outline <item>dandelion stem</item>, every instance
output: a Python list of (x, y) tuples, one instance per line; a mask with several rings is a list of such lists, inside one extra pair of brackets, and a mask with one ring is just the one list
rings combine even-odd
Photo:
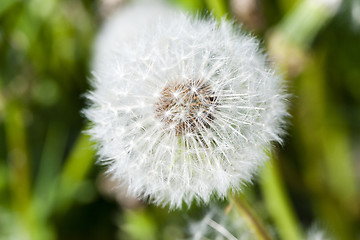
[(274, 240), (264, 226), (260, 219), (249, 205), (244, 196), (237, 195), (233, 193), (230, 193), (230, 198), (240, 215), (243, 216), (247, 224), (253, 231), (259, 240)]
[(276, 161), (274, 161), (274, 157), (272, 154), (272, 162), (266, 166), (263, 170), (261, 174), (262, 180), (261, 187), (268, 210), (276, 225), (280, 235), (281, 239), (288, 240), (286, 239), (299, 240), (304, 239), (300, 226), (298, 222), (285, 188), (284, 183), (279, 171)]

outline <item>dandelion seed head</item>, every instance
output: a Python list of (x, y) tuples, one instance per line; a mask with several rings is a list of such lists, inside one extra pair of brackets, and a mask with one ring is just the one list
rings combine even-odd
[(166, 125), (172, 126), (169, 128), (174, 130), (176, 135), (184, 135), (190, 132), (198, 132), (202, 131), (202, 128), (209, 128), (211, 120), (214, 118), (214, 114), (210, 110), (210, 106), (213, 110), (217, 103), (214, 94), (204, 80), (200, 81), (181, 81), (169, 83), (161, 92), (160, 96), (155, 104), (155, 109), (156, 117)]
[[(156, 6), (143, 3), (121, 11), (107, 24), (99, 35), (95, 53), (93, 89), (87, 96), (91, 105), (83, 111), (92, 124), (88, 132), (98, 144), (99, 161), (108, 165), (108, 172), (116, 179), (126, 185), (130, 194), (149, 200), (158, 205), (167, 205), (172, 209), (194, 202), (208, 202), (213, 194), (224, 199), (229, 189), (240, 190), (243, 184), (249, 182), (256, 171), (267, 159), (264, 149), (270, 149), (272, 140), (281, 142), (284, 119), (286, 115), (286, 97), (280, 77), (273, 71), (265, 56), (259, 49), (259, 43), (252, 37), (235, 28), (231, 22), (200, 19), (185, 14), (168, 11), (161, 12)], [(143, 18), (142, 23), (138, 25), (138, 31), (119, 38), (122, 27), (132, 22), (131, 18)], [(162, 17), (154, 18), (154, 12)]]

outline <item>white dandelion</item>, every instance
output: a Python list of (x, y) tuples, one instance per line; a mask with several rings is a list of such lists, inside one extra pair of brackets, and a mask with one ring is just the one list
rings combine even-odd
[[(151, 14), (160, 12), (155, 6), (143, 5), (122, 10), (106, 24), (104, 30), (100, 35), (97, 47), (94, 73), (93, 90), (87, 96), (91, 105), (83, 112), (92, 123), (89, 133), (98, 144), (98, 153), (100, 161), (108, 166), (108, 172), (126, 186), (130, 194), (149, 200), (158, 205), (167, 205), (171, 208), (180, 208), (183, 203), (190, 204), (194, 199), (198, 202), (208, 202), (212, 194), (223, 199), (229, 190), (240, 190), (243, 184), (249, 182), (256, 171), (268, 157), (264, 151), (270, 147), (272, 141), (281, 142), (282, 126), (286, 112), (285, 96), (281, 79), (272, 69), (259, 47), (258, 41), (244, 33), (230, 22), (195, 18), (182, 13), (166, 12), (158, 18)], [(135, 21), (136, 30), (129, 34), (121, 34), (123, 26)], [(106, 42), (111, 44), (100, 46)]]
[(256, 236), (252, 232), (247, 226), (244, 219), (235, 211), (231, 211), (227, 213), (224, 212), (224, 210), (214, 205), (206, 214), (205, 216), (198, 221), (189, 223), (188, 231), (190, 236), (189, 239), (194, 240), (207, 240), (211, 239), (220, 240), (255, 240)]
[(307, 234), (306, 239), (309, 240), (329, 240), (334, 239), (328, 234), (330, 233), (326, 232), (324, 228), (320, 228), (322, 227), (317, 223), (313, 223), (307, 231)]

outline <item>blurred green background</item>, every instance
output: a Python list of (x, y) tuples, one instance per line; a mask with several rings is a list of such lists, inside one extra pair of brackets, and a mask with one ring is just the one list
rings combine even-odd
[[(85, 106), (83, 94), (89, 89), (88, 80), (91, 76), (90, 63), (94, 38), (102, 23), (114, 10), (128, 2), (116, 0), (0, 0), (0, 239), (30, 240), (55, 239), (128, 239), (146, 240), (159, 239), (185, 239), (189, 237), (188, 223), (200, 218), (208, 207), (191, 206), (190, 211), (172, 211), (152, 206), (113, 192), (113, 183), (103, 175), (103, 167), (95, 164), (95, 153), (88, 137), (81, 133), (87, 123), (79, 112)], [(272, 161), (272, 167), (264, 170), (246, 190), (245, 196), (266, 224), (277, 230), (276, 238), (288, 240), (301, 239), (307, 229), (316, 221), (335, 239), (346, 240), (360, 239), (360, 10), (360, 0), (324, 0), (320, 1), (266, 0), (168, 0), (173, 4), (194, 13), (212, 11), (216, 17), (228, 16), (260, 38), (271, 59), (278, 64), (292, 94), (288, 132), (283, 146), (278, 146)], [(227, 202), (216, 202), (221, 206), (226, 206)]]

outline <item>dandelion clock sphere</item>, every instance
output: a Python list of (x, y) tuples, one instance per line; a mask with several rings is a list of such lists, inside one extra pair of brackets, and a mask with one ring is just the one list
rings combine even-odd
[(89, 133), (98, 144), (98, 152), (99, 160), (108, 166), (108, 172), (129, 190), (130, 194), (145, 198), (158, 205), (167, 205), (171, 208), (179, 208), (185, 203), (189, 205), (194, 199), (198, 202), (208, 202), (211, 196), (225, 197), (229, 190), (240, 190), (244, 183), (251, 181), (252, 176), (267, 158), (264, 150), (270, 148), (272, 141), (281, 141), (282, 127), (286, 113), (285, 95), (281, 80), (274, 72), (259, 48), (259, 43), (252, 37), (233, 26), (232, 22), (200, 19), (152, 5), (138, 5), (125, 8), (112, 17), (100, 33), (95, 51), (93, 89), (87, 96), (90, 105), (83, 112), (92, 123)]

